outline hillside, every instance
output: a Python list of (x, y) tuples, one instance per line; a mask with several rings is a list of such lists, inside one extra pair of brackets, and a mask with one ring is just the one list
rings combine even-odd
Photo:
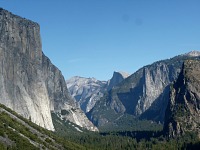
[(164, 131), (169, 138), (173, 138), (182, 136), (188, 133), (192, 132), (198, 135), (199, 139), (200, 137), (200, 89), (199, 84), (200, 86), (200, 61), (198, 60), (186, 60), (183, 65), (182, 70), (176, 82), (172, 85), (171, 86), (170, 90), (170, 94), (168, 106), (166, 110), (165, 120)]
[(114, 72), (113, 77), (107, 82), (98, 80), (91, 78), (74, 77), (66, 82), (61, 72), (42, 51), (42, 45), (40, 35), (40, 28), (39, 24), (27, 19), (20, 17), (0, 8), (0, 116), (0, 150), (35, 150), (39, 149), (52, 150), (127, 150), (137, 149), (139, 150), (148, 149), (200, 149), (200, 52), (194, 51), (168, 59), (159, 61), (143, 67), (131, 75), (121, 72)]
[(200, 55), (198, 51), (192, 51), (192, 52), (174, 57), (170, 59), (162, 60), (154, 63), (150, 65), (145, 66), (141, 68), (123, 81), (118, 85), (113, 88), (102, 97), (100, 101), (99, 100), (91, 111), (87, 113), (88, 118), (98, 127), (104, 127), (108, 126), (112, 129), (118, 125), (118, 120), (125, 120), (121, 122), (126, 122), (126, 115), (132, 116), (132, 120), (139, 119), (143, 120), (144, 119), (150, 120), (159, 123), (164, 123), (165, 112), (167, 105), (169, 97), (169, 86), (172, 82), (176, 80), (181, 70), (182, 64), (184, 60), (191, 59), (200, 59)]
[(8, 149), (16, 149), (25, 150), (30, 149), (28, 150), (45, 149), (50, 149), (54, 150), (61, 149), (61, 150), (68, 149), (83, 149), (83, 147), (79, 145), (72, 142), (70, 142), (59, 137), (54, 135), (54, 133), (43, 128), (42, 128), (28, 120), (19, 115), (15, 112), (5, 106), (1, 104), (0, 105), (0, 148), (1, 150)]
[(59, 149), (64, 150), (99, 150), (116, 149), (121, 150), (128, 149), (126, 150), (137, 149), (145, 149), (143, 148), (152, 149), (173, 149), (190, 148), (196, 149), (200, 148), (200, 143), (198, 139), (195, 135), (191, 135), (183, 136), (177, 140), (171, 139), (167, 141), (166, 139), (161, 136), (161, 132), (151, 131), (133, 131), (109, 132), (99, 133), (89, 132), (83, 128), (67, 121), (61, 120), (56, 114), (52, 113), (53, 122), (55, 127), (55, 132), (49, 131), (45, 129), (40, 127), (29, 120), (22, 117), (15, 112), (3, 105), (0, 105), (0, 150), (14, 149), (27, 150), (47, 149), (55, 150)]

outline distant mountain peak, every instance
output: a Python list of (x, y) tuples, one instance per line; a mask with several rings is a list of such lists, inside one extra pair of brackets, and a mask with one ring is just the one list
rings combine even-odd
[(124, 77), (122, 78), (127, 78), (130, 74), (126, 72), (120, 71), (114, 71), (113, 75), (116, 74), (120, 74)]
[(192, 51), (191, 51), (187, 53), (186, 53), (183, 55), (195, 57), (200, 56), (200, 51), (194, 50)]
[(94, 106), (96, 102), (96, 101), (100, 100), (100, 97), (102, 97), (104, 92), (105, 92), (104, 88), (107, 84), (107, 82), (105, 81), (101, 81), (94, 78), (87, 78), (76, 76), (75, 76), (66, 81), (68, 88), (71, 94), (76, 100), (80, 105), (81, 109), (85, 112), (89, 112)]
[(109, 90), (118, 84), (122, 81), (129, 76), (129, 74), (125, 72), (119, 71), (120, 72), (114, 71), (112, 79), (111, 79), (108, 81), (101, 81), (94, 78), (86, 78), (77, 76), (73, 77), (66, 81), (67, 85), (68, 88), (71, 94), (76, 100), (80, 106), (82, 110), (86, 113), (90, 111), (93, 108), (97, 101), (99, 101), (102, 96), (103, 98), (104, 93), (108, 90)]
[(114, 71), (113, 76), (108, 82), (108, 90), (112, 89), (113, 87), (117, 85), (122, 81), (129, 76), (129, 74), (125, 72), (119, 71)]

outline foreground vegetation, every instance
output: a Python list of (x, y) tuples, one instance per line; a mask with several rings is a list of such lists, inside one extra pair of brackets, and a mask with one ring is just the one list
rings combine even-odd
[(24, 118), (5, 106), (0, 104), (0, 150), (8, 149), (11, 150), (17, 150), (15, 149), (22, 150), (27, 150), (48, 149), (55, 150), (60, 149), (64, 149), (75, 150), (84, 149), (84, 147), (73, 142), (64, 139), (57, 136), (52, 132), (45, 129), (33, 123), (29, 120)]
[(53, 122), (56, 129), (56, 135), (60, 136), (69, 141), (75, 142), (76, 143), (85, 147), (85, 149), (100, 150), (125, 150), (142, 149), (140, 150), (147, 149), (159, 149), (157, 150), (166, 149), (200, 149), (200, 142), (196, 134), (194, 133), (189, 133), (187, 134), (183, 137), (175, 139), (168, 139), (162, 136), (162, 131), (154, 129), (154, 131), (127, 131), (105, 132), (96, 133), (90, 132), (85, 132), (83, 129), (83, 132), (69, 130), (71, 125), (66, 121), (61, 120), (54, 114), (52, 114), (53, 118)]
[(144, 149), (200, 149), (200, 142), (195, 133), (188, 133), (183, 137), (175, 139), (167, 139), (162, 136), (162, 131), (158, 130), (148, 131), (124, 131), (102, 132), (90, 132), (83, 129), (79, 127), (72, 123), (65, 121), (61, 120), (56, 114), (52, 113), (53, 121), (54, 125), (56, 129), (56, 132), (52, 132), (44, 129), (31, 122), (30, 120), (24, 118), (17, 114), (13, 111), (7, 108), (3, 105), (0, 105), (0, 150), (8, 149), (11, 150), (17, 149), (22, 150), (53, 149), (58, 150), (56, 149), (91, 150), (121, 150)]

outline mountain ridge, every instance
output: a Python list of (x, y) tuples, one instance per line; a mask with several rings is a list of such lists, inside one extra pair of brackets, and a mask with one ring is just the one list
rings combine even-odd
[(105, 92), (109, 90), (113, 87), (118, 84), (127, 77), (128, 77), (129, 74), (124, 72), (116, 72), (116, 70), (113, 74), (113, 76), (110, 80), (106, 81), (101, 81), (94, 78), (87, 78), (76, 76), (73, 77), (68, 80), (66, 80), (67, 86), (68, 87), (71, 94), (76, 100), (79, 104), (82, 110), (86, 113), (90, 111), (94, 106), (96, 102), (100, 100), (100, 99), (104, 94)]
[[(189, 59), (189, 58), (194, 59), (200, 59), (199, 54), (198, 56), (184, 55), (179, 55), (172, 58), (155, 62), (149, 65), (147, 65), (139, 69), (134, 73), (120, 83), (110, 91), (106, 94), (101, 99), (87, 115), (94, 124), (98, 126), (103, 126), (107, 124), (112, 124), (119, 116), (123, 116), (124, 114), (128, 114), (132, 115), (134, 120), (134, 117), (141, 119), (147, 119), (159, 122), (164, 122), (165, 110), (167, 106), (168, 100), (169, 84), (176, 80), (181, 70), (182, 65), (183, 61)], [(107, 111), (102, 111), (103, 109), (107, 109)]]

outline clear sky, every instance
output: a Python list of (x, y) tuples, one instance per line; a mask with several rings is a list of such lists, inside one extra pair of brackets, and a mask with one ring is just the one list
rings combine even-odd
[(124, 71), (131, 74), (141, 67), (159, 60), (168, 58), (194, 50), (200, 50), (200, 0), (0, 0), (0, 7), (8, 10), (16, 14), (39, 23), (41, 28), (41, 34), (43, 49), (44, 52), (51, 60), (62, 72), (66, 79), (76, 75), (86, 77), (94, 77), (100, 80), (107, 80), (112, 77), (113, 71)]

